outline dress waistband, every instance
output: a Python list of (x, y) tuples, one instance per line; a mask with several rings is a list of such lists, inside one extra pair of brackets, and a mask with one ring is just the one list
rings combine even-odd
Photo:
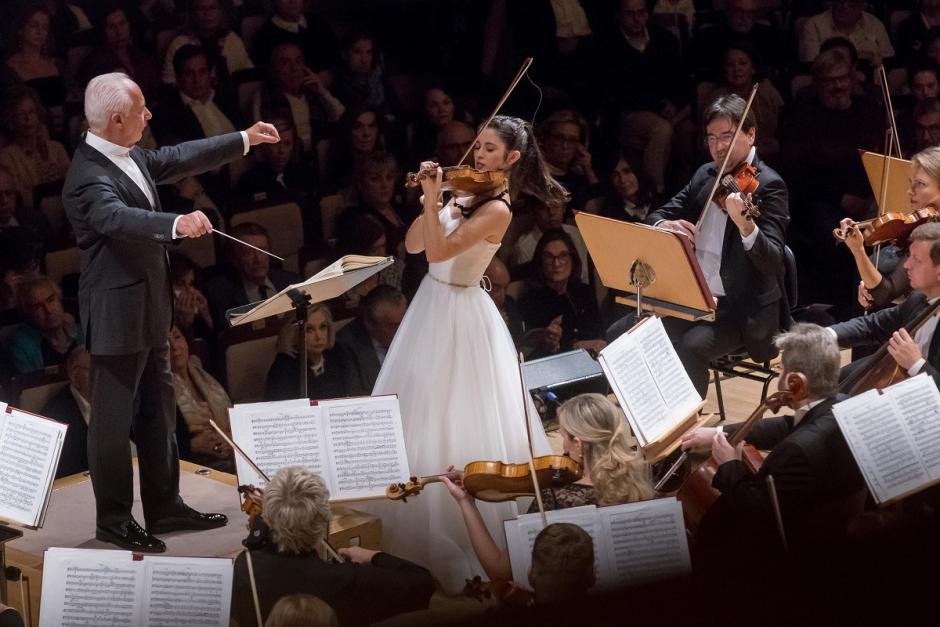
[(429, 272), (428, 276), (438, 283), (444, 284), (452, 287), (465, 288), (469, 288), (478, 287), (483, 289), (488, 292), (491, 290), (491, 284), (489, 279), (490, 278), (484, 275), (479, 283), (469, 285), (449, 282), (438, 278)]

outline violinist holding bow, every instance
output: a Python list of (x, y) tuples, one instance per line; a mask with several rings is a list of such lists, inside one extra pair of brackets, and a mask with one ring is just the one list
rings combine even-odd
[[(667, 317), (663, 322), (681, 360), (698, 392), (704, 397), (708, 382), (708, 363), (744, 346), (754, 360), (762, 361), (775, 356), (772, 337), (789, 323), (789, 307), (783, 287), (785, 232), (789, 221), (787, 188), (780, 176), (758, 158), (754, 145), (757, 131), (754, 113), (746, 112), (745, 100), (734, 94), (718, 97), (703, 112), (706, 142), (712, 161), (700, 167), (686, 186), (664, 205), (649, 215), (646, 223), (681, 233), (691, 240), (708, 286), (717, 300), (716, 316), (713, 322), (693, 322)], [(710, 197), (718, 171), (727, 158), (725, 171), (733, 176), (749, 165), (754, 171), (751, 183), (757, 182), (757, 190), (751, 194), (715, 192), (723, 208)], [(608, 340), (612, 340), (632, 324), (628, 317), (614, 324), (608, 332)], [(760, 216), (755, 217), (745, 215), (745, 203), (758, 204)], [(739, 133), (734, 133), (743, 116)]]

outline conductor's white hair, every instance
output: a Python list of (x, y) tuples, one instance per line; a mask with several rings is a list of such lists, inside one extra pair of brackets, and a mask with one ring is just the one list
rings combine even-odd
[(129, 111), (132, 105), (131, 91), (132, 79), (124, 73), (115, 72), (96, 76), (87, 85), (84, 98), (84, 108), (85, 116), (91, 129), (102, 129), (107, 126), (108, 119), (112, 113), (125, 113)]

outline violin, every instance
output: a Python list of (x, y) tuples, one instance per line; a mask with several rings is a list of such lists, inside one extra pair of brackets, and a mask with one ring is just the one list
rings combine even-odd
[(462, 595), (475, 599), (481, 602), (494, 598), (504, 607), (517, 608), (523, 608), (531, 606), (534, 602), (534, 593), (509, 581), (483, 581), (480, 576), (475, 576), (471, 579), (467, 579)]
[[(677, 492), (676, 497), (682, 504), (686, 530), (690, 537), (694, 537), (704, 517), (720, 496), (720, 492), (712, 487), (712, 481), (718, 469), (718, 465), (714, 457), (710, 457), (687, 477)], [(745, 439), (750, 430), (769, 408), (775, 413), (783, 406), (792, 402), (792, 394), (787, 391), (780, 391), (770, 396), (761, 404), (754, 411), (728, 440), (732, 448)], [(742, 460), (750, 473), (757, 474), (763, 461), (763, 457), (757, 449), (750, 445), (745, 445)]]
[(876, 218), (861, 222), (855, 222), (846, 229), (840, 228), (833, 229), (833, 235), (837, 241), (842, 242), (856, 229), (862, 233), (865, 245), (870, 246), (891, 242), (896, 242), (904, 246), (913, 230), (924, 223), (940, 221), (940, 209), (931, 205), (922, 208), (909, 213), (893, 212), (887, 212)]
[(725, 201), (730, 193), (740, 193), (744, 204), (744, 214), (747, 220), (752, 220), (761, 215), (757, 206), (747, 197), (756, 191), (759, 185), (756, 177), (758, 169), (744, 161), (734, 172), (728, 173), (721, 177), (721, 181), (713, 197), (714, 202), (722, 209), (727, 211)]
[[(475, 195), (496, 188), (505, 181), (505, 172), (500, 170), (488, 171), (479, 171), (468, 165), (442, 167), (442, 191), (457, 191)], [(423, 168), (418, 173), (411, 172), (406, 175), (405, 185), (412, 188), (418, 186), (422, 180), (436, 176), (437, 164), (433, 167)]]
[[(507, 464), (497, 461), (475, 461), (466, 465), (464, 470), (425, 477), (411, 477), (407, 483), (391, 483), (386, 490), (386, 497), (392, 500), (406, 501), (408, 497), (418, 495), (427, 484), (438, 482), (445, 476), (453, 481), (459, 481), (469, 494), (480, 500), (487, 502), (504, 502), (523, 496), (532, 496), (534, 492), (529, 463)], [(582, 477), (582, 471), (580, 465), (569, 457), (562, 455), (547, 455), (533, 458), (538, 485), (560, 486), (575, 482)]]

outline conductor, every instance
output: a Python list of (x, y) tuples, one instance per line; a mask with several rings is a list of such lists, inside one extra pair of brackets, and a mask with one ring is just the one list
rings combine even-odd
[[(211, 223), (201, 210), (183, 215), (162, 212), (156, 187), (217, 168), (246, 154), (251, 146), (280, 141), (275, 127), (260, 121), (248, 130), (148, 151), (136, 146), (151, 115), (139, 86), (123, 73), (109, 73), (93, 78), (86, 87), (84, 105), (89, 130), (76, 150), (63, 189), (63, 202), (81, 251), (79, 294), (80, 315), (91, 360), (91, 410), (88, 437), (88, 454), (97, 515), (96, 538), (136, 552), (164, 552), (165, 544), (154, 535), (179, 530), (208, 529), (226, 525), (226, 516), (216, 513), (201, 513), (187, 506), (179, 496), (179, 456), (175, 432), (175, 401), (170, 368), (168, 337), (172, 316), (172, 295), (166, 246), (178, 238), (200, 237), (212, 232)], [(138, 451), (140, 488), (146, 531), (132, 518), (133, 472), (128, 437), (132, 428)]]

